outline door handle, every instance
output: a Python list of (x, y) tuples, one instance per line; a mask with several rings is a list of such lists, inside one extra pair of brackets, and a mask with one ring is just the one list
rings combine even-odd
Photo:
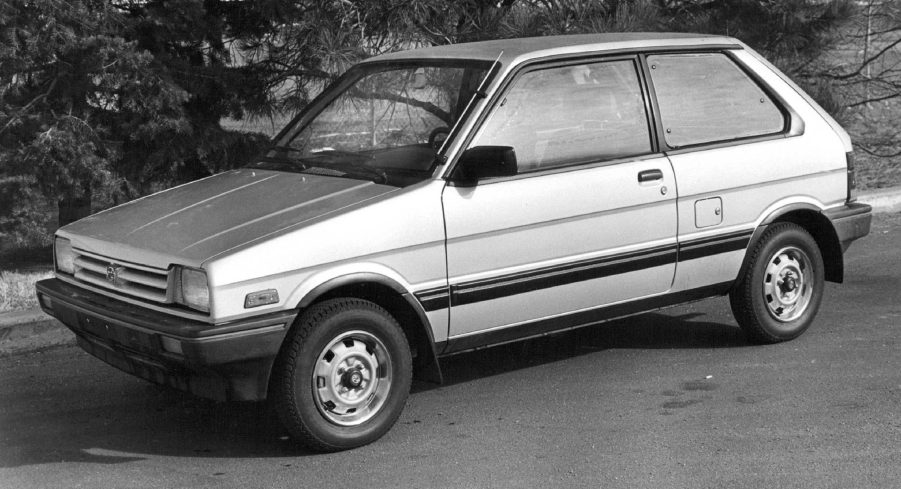
[(663, 172), (657, 168), (652, 170), (648, 170), (642, 171), (638, 173), (638, 182), (643, 183), (663, 179)]

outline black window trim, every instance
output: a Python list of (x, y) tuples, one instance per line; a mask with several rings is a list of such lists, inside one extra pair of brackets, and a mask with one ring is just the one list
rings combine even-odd
[(450, 146), (449, 144), (459, 137), (467, 119), (471, 117), (476, 108), (478, 98), (485, 98), (484, 90), (488, 88), (501, 71), (502, 65), (498, 60), (490, 64), (477, 92), (473, 96), (474, 98), (468, 102), (465, 109), (451, 128), (439, 152), (436, 156), (436, 160), (433, 164), (432, 170), (433, 174), (436, 169), (445, 165), (447, 161), (446, 152)]
[[(498, 177), (478, 182), (479, 185), (533, 177), (551, 173), (558, 173), (658, 158), (681, 151), (663, 147), (661, 136), (659, 111), (656, 107), (656, 99), (643, 57), (652, 54), (726, 52), (744, 49), (740, 44), (726, 43), (713, 44), (690, 46), (669, 46), (630, 48), (538, 57), (529, 60), (517, 66), (501, 80), (495, 80), (499, 85), (474, 122), (472, 128), (461, 143), (457, 152), (446, 164), (441, 176), (449, 186), (456, 186), (452, 176), (461, 156), (498, 102), (507, 92), (511, 83), (522, 71), (544, 66), (551, 66), (555, 64), (572, 65), (583, 63), (599, 62), (621, 58), (634, 58), (637, 65), (643, 95), (646, 101), (646, 109), (650, 125), (652, 153), (590, 163), (578, 163), (535, 171), (509, 177)], [(768, 90), (766, 91), (788, 107), (781, 98)], [(695, 147), (686, 151), (696, 151)], [(740, 144), (733, 141), (727, 144)], [(755, 75), (754, 80), (759, 83)]]
[(478, 185), (490, 184), (550, 174), (567, 172), (620, 164), (624, 162), (639, 161), (663, 157), (659, 149), (654, 123), (656, 116), (652, 113), (650, 95), (642, 71), (638, 50), (625, 50), (621, 51), (610, 51), (599, 54), (590, 54), (580, 53), (576, 56), (537, 58), (519, 66), (504, 79), (475, 122), (472, 129), (461, 144), (460, 149), (444, 174), (444, 178), (451, 187), (455, 185), (452, 176), (456, 165), (461, 155), (472, 142), (481, 129), (486, 120), (492, 115), (497, 105), (508, 93), (514, 82), (527, 73), (547, 69), (585, 64), (619, 61), (631, 61), (635, 71), (644, 105), (650, 148), (649, 152), (614, 158), (578, 160), (565, 164), (506, 177), (495, 177), (478, 182)]
[[(803, 121), (800, 117), (785, 100), (770, 88), (758, 75), (735, 56), (735, 50), (741, 48), (729, 47), (731, 48), (651, 51), (641, 53), (640, 62), (646, 77), (645, 81), (649, 90), (654, 110), (658, 140), (662, 153), (668, 156), (728, 147), (751, 143), (781, 139), (803, 135), (804, 131)], [(782, 129), (776, 132), (728, 139), (713, 140), (681, 146), (671, 146), (666, 140), (659, 104), (650, 71), (650, 65), (646, 57), (657, 55), (690, 54), (722, 54), (730, 61), (768, 97), (782, 114), (784, 123)]]
[[(481, 180), (477, 183), (479, 186), (492, 184), (541, 176), (580, 171), (629, 163), (647, 161), (658, 159), (665, 158), (664, 153), (648, 153), (635, 156), (629, 156), (599, 161), (594, 160), (578, 161), (573, 163), (537, 170), (527, 172), (511, 176), (493, 177), (489, 179)], [(448, 186), (457, 186), (451, 178), (448, 182)]]

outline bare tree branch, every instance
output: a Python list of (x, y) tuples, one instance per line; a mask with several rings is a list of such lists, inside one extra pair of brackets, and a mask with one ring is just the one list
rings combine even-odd
[(871, 103), (879, 102), (901, 97), (901, 93), (893, 93), (888, 95), (879, 97), (873, 97), (866, 99), (847, 104), (846, 107), (850, 108), (865, 105)]
[(840, 75), (835, 75), (823, 74), (837, 80), (841, 80), (848, 79), (861, 74), (868, 65), (879, 59), (889, 51), (901, 43), (901, 38), (900, 38), (893, 41), (875, 54), (863, 61), (861, 63), (856, 70), (851, 72)]
[(886, 158), (891, 158), (901, 156), (901, 150), (894, 153), (886, 154), (879, 153), (873, 150), (862, 144), (854, 143), (854, 146), (866, 153), (877, 157)]

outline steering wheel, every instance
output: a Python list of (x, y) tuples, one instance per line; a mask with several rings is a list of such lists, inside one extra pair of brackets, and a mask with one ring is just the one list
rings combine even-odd
[(428, 143), (430, 147), (437, 151), (445, 141), (450, 132), (450, 128), (443, 126), (433, 129), (430, 133), (428, 139)]

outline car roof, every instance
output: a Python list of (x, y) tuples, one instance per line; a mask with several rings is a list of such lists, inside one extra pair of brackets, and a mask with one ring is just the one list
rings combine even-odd
[(739, 41), (731, 37), (681, 33), (606, 33), (505, 39), (430, 47), (390, 53), (370, 58), (365, 62), (385, 62), (418, 59), (461, 59), (491, 61), (498, 60), (505, 65), (513, 65), (531, 59), (570, 54), (587, 53), (598, 53), (608, 51), (641, 49), (690, 47), (703, 46), (731, 46), (737, 48), (744, 47)]

